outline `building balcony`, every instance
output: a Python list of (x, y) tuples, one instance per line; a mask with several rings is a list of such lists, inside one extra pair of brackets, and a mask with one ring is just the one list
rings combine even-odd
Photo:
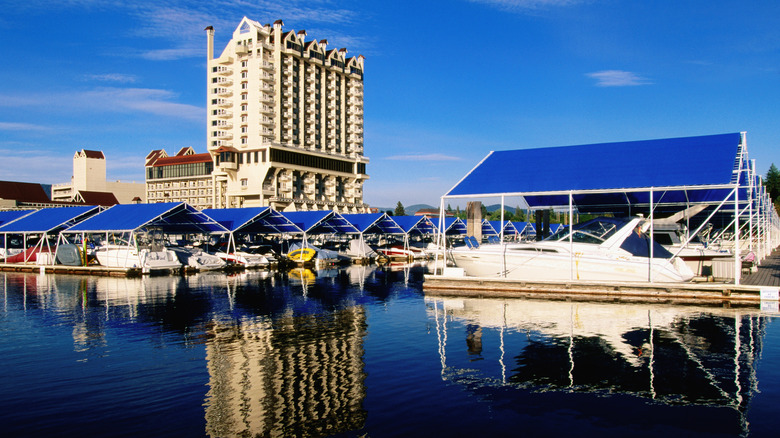
[(274, 120), (272, 118), (266, 117), (262, 117), (259, 123), (262, 125), (271, 126), (274, 124)]
[(230, 132), (226, 131), (218, 131), (215, 133), (217, 134), (212, 137), (221, 140), (232, 140), (233, 136), (234, 135)]
[(223, 110), (218, 110), (218, 111), (214, 116), (221, 119), (228, 119), (233, 117), (233, 112), (229, 111), (222, 109)]
[(212, 84), (222, 86), (229, 86), (233, 83), (232, 79), (225, 77), (216, 77), (212, 78)]
[(222, 171), (233, 170), (233, 171), (237, 169), (237, 164), (234, 162), (228, 162), (224, 161), (226, 162), (220, 162), (219, 166), (217, 167)]
[(273, 71), (274, 66), (273, 63), (263, 60), (260, 64), (260, 68), (269, 71)]
[(218, 107), (225, 108), (232, 107), (232, 101), (228, 99), (218, 99), (216, 104)]
[(214, 140), (216, 141), (212, 141), (212, 147), (232, 147), (233, 145), (232, 141), (220, 140)]
[(223, 66), (216, 66), (216, 70), (214, 73), (218, 75), (225, 76), (232, 75), (233, 71), (233, 70), (227, 67)]
[(275, 194), (275, 190), (273, 185), (271, 184), (263, 184), (262, 188), (262, 192), (264, 196), (265, 195), (271, 196)]
[(234, 58), (229, 56), (228, 57), (220, 58), (219, 57), (216, 61), (220, 64), (227, 65), (233, 64), (234, 60)]
[(227, 88), (219, 88), (215, 89), (213, 94), (214, 94), (221, 97), (228, 97), (232, 96), (233, 92), (231, 89)]
[(263, 72), (260, 79), (266, 82), (273, 83), (275, 79), (273, 74), (265, 72)]

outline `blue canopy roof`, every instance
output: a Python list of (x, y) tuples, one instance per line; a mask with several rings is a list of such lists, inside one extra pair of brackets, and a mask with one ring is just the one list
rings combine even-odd
[(15, 220), (19, 218), (28, 215), (36, 210), (9, 210), (7, 211), (0, 211), (0, 226)]
[[(568, 191), (582, 192), (575, 196), (575, 203), (582, 212), (587, 206), (624, 205), (649, 202), (648, 188), (660, 188), (653, 196), (663, 203), (688, 202), (712, 202), (722, 200), (736, 183), (735, 170), (746, 169), (748, 165), (740, 160), (740, 153), (744, 147), (741, 133), (679, 138), (491, 152), (444, 196), (483, 196), (512, 195), (523, 196), (530, 207), (568, 205)], [(588, 191), (606, 192), (610, 193), (581, 193)]]
[[(444, 233), (447, 235), (463, 235), (467, 233), (467, 227), (465, 223), (459, 218), (451, 217), (444, 217)], [(438, 221), (437, 224), (438, 227)]]
[(333, 211), (323, 211), (309, 211), (283, 212), (284, 216), (307, 234), (349, 233), (358, 233), (359, 231), (339, 214)]
[(363, 234), (369, 233), (382, 234), (403, 234), (404, 230), (391, 218), (385, 213), (367, 213), (363, 214), (342, 214), (341, 216), (346, 220), (359, 232)]
[(185, 203), (155, 203), (151, 204), (118, 204), (80, 223), (65, 232), (129, 232), (148, 227), (158, 227), (169, 233), (227, 232), (227, 229), (206, 215)]
[(391, 219), (402, 229), (405, 234), (409, 234), (413, 232), (417, 232), (421, 234), (434, 234), (436, 227), (430, 218), (426, 216), (390, 216)]
[[(501, 221), (489, 221), (490, 227), (494, 230), (496, 235), (500, 234), (503, 227), (503, 235), (511, 235), (520, 234), (519, 228), (518, 230), (513, 222), (505, 220), (502, 228)], [(485, 228), (483, 222), (483, 235)]]
[(201, 212), (215, 220), (231, 232), (241, 232), (271, 234), (288, 233), (302, 233), (302, 230), (281, 213), (269, 207), (253, 207), (249, 208), (205, 209)]
[(86, 218), (98, 213), (100, 207), (92, 206), (78, 206), (74, 207), (46, 208), (36, 211), (9, 223), (0, 226), (0, 232), (7, 233), (45, 233), (59, 231), (70, 227)]

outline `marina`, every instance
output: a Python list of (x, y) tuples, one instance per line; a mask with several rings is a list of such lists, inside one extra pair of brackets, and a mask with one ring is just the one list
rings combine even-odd
[(351, 265), (326, 269), (262, 270), (126, 277), (0, 272), (3, 293), (0, 346), (6, 371), (0, 391), (0, 416), (5, 436), (55, 435), (62, 436), (225, 436), (250, 435), (307, 436), (461, 436), (474, 434), (547, 436), (573, 433), (606, 436), (775, 436), (774, 414), (780, 395), (776, 363), (780, 358), (778, 315), (754, 302), (727, 304), (696, 303), (601, 302), (584, 299), (480, 298), (429, 295), (422, 288), (432, 270), (431, 262), (395, 265)]

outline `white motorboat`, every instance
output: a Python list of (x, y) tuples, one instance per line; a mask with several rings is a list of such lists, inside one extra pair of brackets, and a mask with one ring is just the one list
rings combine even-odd
[(684, 232), (678, 224), (653, 224), (653, 239), (662, 245), (673, 254), (681, 258), (696, 275), (705, 275), (712, 272), (712, 266), (714, 261), (733, 261), (734, 256), (732, 252), (726, 249), (713, 249), (695, 237), (684, 243), (680, 236), (684, 236)]
[(681, 282), (690, 280), (695, 275), (680, 258), (675, 257), (658, 243), (652, 245), (653, 259), (649, 257), (651, 248), (649, 238), (638, 230), (644, 219), (597, 218), (574, 226), (574, 230), (570, 241), (568, 229), (564, 229), (542, 241), (529, 243), (504, 243), (479, 245), (474, 242), (468, 246), (451, 248), (448, 252), (456, 267), (463, 268), (465, 275), (481, 277), (498, 277), (534, 281), (552, 280), (557, 281), (579, 280), (596, 281), (630, 281)]
[(221, 257), (207, 253), (199, 248), (183, 247), (169, 247), (176, 255), (181, 263), (183, 265), (199, 271), (216, 270), (224, 268), (227, 264)]
[(242, 266), (246, 268), (256, 268), (268, 266), (271, 262), (263, 254), (254, 254), (243, 251), (235, 251), (233, 252), (216, 252), (214, 255), (220, 258), (227, 263)]
[(94, 253), (100, 265), (107, 267), (132, 268), (140, 268), (144, 272), (180, 269), (182, 265), (173, 251), (165, 248), (157, 249), (153, 250), (149, 248), (137, 248), (133, 246), (112, 244), (108, 244), (97, 248)]

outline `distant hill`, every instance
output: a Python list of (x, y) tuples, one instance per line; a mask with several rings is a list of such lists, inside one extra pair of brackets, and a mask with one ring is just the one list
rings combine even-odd
[[(490, 212), (496, 211), (500, 210), (501, 206), (500, 204), (495, 204), (487, 206), (486, 207), (487, 211)], [(515, 212), (516, 208), (505, 205), (504, 210), (512, 213), (513, 215)]]
[[(404, 210), (407, 215), (413, 215), (419, 210), (424, 209), (428, 209), (439, 208), (426, 204), (416, 204), (408, 206), (404, 206)], [(381, 212), (388, 212), (386, 211), (395, 212), (395, 206), (391, 207), (375, 207)]]
[[(427, 204), (416, 204), (408, 206), (404, 206), (405, 213), (408, 215), (414, 215), (418, 210), (425, 209), (438, 209), (438, 207)], [(500, 204), (494, 204), (492, 205), (486, 206), (487, 211), (490, 212), (496, 211), (500, 209)], [(392, 213), (395, 209), (395, 206), (391, 207), (375, 207), (381, 212), (391, 211)], [(514, 214), (516, 209), (517, 208), (505, 205), (505, 210)]]

